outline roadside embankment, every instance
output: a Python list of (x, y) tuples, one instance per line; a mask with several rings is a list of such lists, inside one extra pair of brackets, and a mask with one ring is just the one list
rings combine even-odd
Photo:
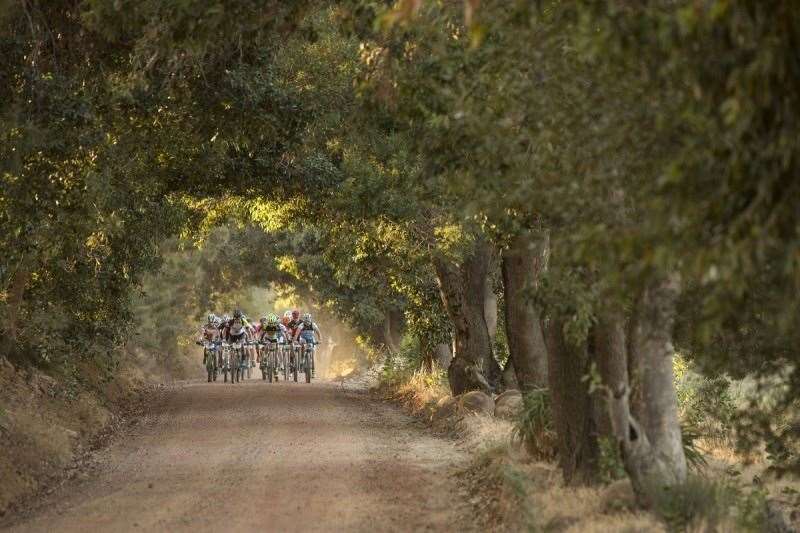
[(648, 511), (639, 507), (618, 455), (612, 447), (602, 443), (598, 482), (591, 486), (570, 486), (565, 484), (556, 462), (555, 437), (550, 420), (546, 393), (524, 397), (515, 391), (493, 397), (480, 392), (472, 392), (456, 397), (451, 396), (443, 372), (417, 372), (400, 374), (384, 371), (373, 390), (384, 397), (401, 404), (410, 412), (426, 421), (433, 431), (451, 436), (472, 458), (462, 473), (480, 529), (488, 531), (543, 531), (572, 532), (639, 531), (793, 531), (794, 514), (766, 487), (741, 482), (733, 468), (723, 475), (707, 467), (696, 471), (686, 485), (678, 488)]
[(68, 372), (60, 371), (48, 373), (33, 367), (24, 368), (16, 367), (4, 358), (0, 358), (0, 477), (0, 518), (20, 508), (32, 497), (50, 492), (70, 478), (87, 475), (88, 452), (102, 445), (117, 428), (143, 411), (148, 402), (159, 395), (160, 387), (152, 384), (152, 380), (133, 366), (127, 366), (111, 374), (88, 362), (80, 362)]

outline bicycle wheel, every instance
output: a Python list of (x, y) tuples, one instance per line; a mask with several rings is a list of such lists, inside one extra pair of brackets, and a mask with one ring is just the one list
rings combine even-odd
[(284, 371), (284, 380), (287, 381), (289, 380), (289, 374), (290, 370), (289, 366), (290, 362), (290, 356), (288, 352), (288, 349), (285, 345), (283, 349), (282, 359), (282, 363)]
[(298, 383), (298, 376), (300, 360), (300, 355), (299, 346), (293, 350), (293, 358), (292, 367), (293, 381)]

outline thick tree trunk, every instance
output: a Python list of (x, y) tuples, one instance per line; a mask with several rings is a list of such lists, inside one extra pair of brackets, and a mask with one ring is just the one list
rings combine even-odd
[(641, 388), (641, 424), (647, 435), (658, 461), (664, 465), (659, 480), (667, 485), (684, 482), (687, 470), (678, 415), (677, 395), (674, 387), (673, 372), (674, 349), (671, 341), (680, 284), (676, 275), (651, 284), (644, 290), (636, 309), (637, 315), (629, 347), (636, 375)]
[(559, 462), (566, 484), (592, 483), (596, 478), (599, 456), (599, 450), (591, 396), (589, 394), (587, 381), (583, 379), (589, 370), (589, 356), (586, 344), (576, 346), (564, 336), (562, 321), (553, 320), (546, 326), (546, 336), (548, 351), (548, 377), (553, 420), (558, 442)]
[(478, 238), (475, 243), (472, 253), (465, 257), (460, 265), (455, 264), (442, 256), (434, 255), (433, 260), (442, 299), (449, 317), (452, 321), (455, 347), (453, 359), (448, 368), (448, 375), (452, 392), (456, 395), (471, 390), (484, 390), (488, 392), (498, 389), (501, 381), (501, 370), (494, 357), (485, 317), (485, 287), (491, 253), (489, 245), (484, 239)]
[(547, 349), (541, 325), (540, 315), (529, 299), (526, 293), (535, 287), (545, 266), (548, 244), (546, 238), (535, 238), (532, 233), (526, 232), (514, 238), (509, 247), (503, 252), (502, 267), (504, 287), (505, 317), (506, 333), (517, 379), (522, 390), (547, 387)]
[[(645, 290), (638, 304), (635, 326), (628, 329), (634, 336), (626, 344), (626, 328), (621, 312), (608, 312), (598, 320), (596, 341), (598, 354), (598, 366), (607, 394), (607, 403), (612, 433), (619, 446), (626, 469), (640, 503), (650, 506), (657, 492), (686, 480), (686, 465), (677, 413), (677, 400), (673, 384), (671, 334), (678, 288), (677, 280), (669, 280), (654, 285)], [(638, 375), (640, 396), (639, 417), (632, 411), (629, 367)]]
[(516, 371), (513, 359), (513, 356), (509, 355), (509, 357), (503, 369), (503, 384), (505, 390), (513, 389), (520, 390), (520, 386), (516, 376)]
[(439, 367), (444, 369), (448, 368), (451, 362), (453, 357), (451, 348), (449, 344), (443, 343), (439, 343), (434, 346), (434, 358)]

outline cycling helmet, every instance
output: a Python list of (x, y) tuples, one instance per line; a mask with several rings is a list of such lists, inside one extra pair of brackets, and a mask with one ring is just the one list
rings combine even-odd
[(228, 322), (229, 321), (231, 317), (227, 314), (224, 314), (222, 318), (223, 323), (224, 322)]
[(207, 323), (212, 324), (216, 321), (217, 317), (212, 313), (207, 316)]
[(262, 325), (263, 324), (269, 321), (267, 316), (262, 316), (259, 321)]
[(277, 315), (273, 313), (271, 313), (266, 317), (267, 323), (273, 325), (278, 323), (279, 319)]
[(295, 319), (299, 318), (300, 314), (299, 310), (295, 309), (293, 311), (292, 309), (291, 316), (294, 320)]
[(292, 317), (292, 312), (291, 310), (287, 310), (284, 314), (284, 318), (291, 319)]
[(233, 313), (233, 318), (236, 319), (243, 319), (244, 317), (243, 313), (242, 312), (240, 309), (236, 309)]
[(312, 317), (310, 313), (304, 313), (302, 316), (302, 320), (305, 322), (310, 322), (312, 321)]

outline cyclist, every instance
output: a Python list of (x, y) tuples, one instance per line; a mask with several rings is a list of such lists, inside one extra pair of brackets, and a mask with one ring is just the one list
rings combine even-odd
[(224, 321), (223, 326), (223, 338), (229, 342), (242, 342), (246, 340), (248, 336), (247, 323), (241, 310), (236, 309), (231, 317)]
[[(200, 328), (198, 340), (196, 342), (199, 346), (204, 346), (206, 342), (215, 343), (219, 341), (220, 334), (217, 325), (216, 326), (218, 318), (213, 313), (208, 315), (206, 323)], [(213, 356), (211, 352), (209, 352), (204, 349), (203, 366), (205, 366), (207, 362), (206, 358), (209, 356)]]
[(318, 343), (321, 338), (320, 330), (317, 324), (313, 322), (312, 317), (310, 313), (305, 313), (298, 325), (294, 334), (293, 339), (300, 342), (302, 344), (310, 342), (313, 343)]
[[(248, 328), (249, 325), (244, 314), (239, 308), (233, 312), (233, 316), (225, 323), (223, 330), (223, 339), (230, 343), (243, 343), (249, 340), (250, 336)], [(239, 369), (245, 369), (250, 365), (247, 359), (249, 355), (249, 351), (245, 348), (241, 352), (242, 359), (239, 363)], [(235, 368), (231, 370), (236, 371)]]
[(219, 317), (218, 325), (219, 333), (219, 338), (227, 340), (226, 334), (227, 326), (230, 321), (231, 316), (225, 314), (221, 317)]
[(206, 323), (201, 326), (199, 333), (198, 344), (202, 345), (204, 341), (215, 341), (219, 336), (219, 330), (216, 325), (218, 318), (213, 313), (208, 315)]
[(263, 342), (267, 340), (276, 341), (284, 334), (284, 328), (275, 314), (270, 314), (261, 318), (255, 329), (255, 338), (260, 341)]
[(288, 327), (288, 325), (291, 320), (291, 310), (287, 310), (282, 316), (280, 321), (282, 326), (284, 326), (284, 328)]
[[(249, 346), (244, 349), (248, 359), (244, 364), (247, 369), (247, 376), (249, 379), (252, 375), (252, 368), (255, 367), (257, 355), (257, 351), (255, 346)], [(255, 327), (249, 320), (246, 314), (242, 313), (242, 318), (248, 333), (247, 340), (251, 340), (255, 338)]]
[(291, 311), (291, 315), (286, 327), (291, 339), (296, 339), (296, 334), (300, 325), (302, 323), (299, 310), (296, 309)]
[[(293, 336), (293, 340), (300, 343), (302, 351), (305, 344), (318, 344), (321, 339), (321, 333), (319, 327), (313, 321), (310, 313), (305, 313), (297, 327)], [(312, 359), (312, 373), (314, 369)]]

